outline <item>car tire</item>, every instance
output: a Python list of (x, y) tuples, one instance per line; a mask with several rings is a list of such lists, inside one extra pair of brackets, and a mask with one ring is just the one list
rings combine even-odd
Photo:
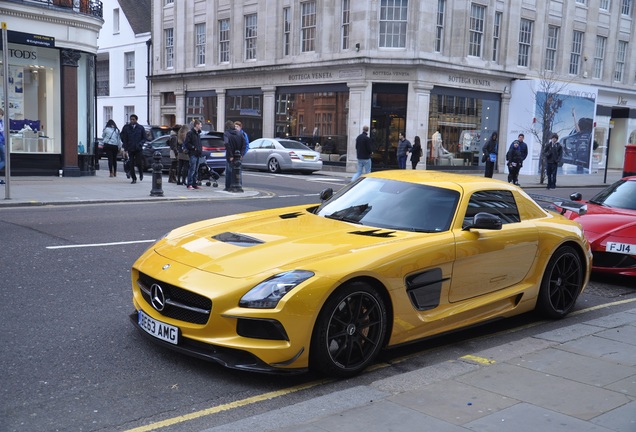
[(277, 159), (275, 158), (270, 158), (267, 164), (268, 170), (268, 171), (272, 173), (280, 173), (281, 169), (280, 170), (280, 165)]
[(565, 246), (558, 249), (550, 259), (543, 276), (537, 302), (536, 311), (549, 318), (558, 319), (565, 317), (573, 308), (578, 297), (582, 290), (584, 278), (583, 270), (584, 266), (578, 253), (573, 247)]
[(329, 376), (342, 377), (348, 377), (358, 374), (373, 362), (383, 347), (385, 342), (388, 323), (387, 312), (384, 299), (377, 289), (363, 282), (355, 282), (346, 285), (331, 295), (324, 305), (317, 319), (313, 332), (310, 350), (310, 369), (314, 370)]

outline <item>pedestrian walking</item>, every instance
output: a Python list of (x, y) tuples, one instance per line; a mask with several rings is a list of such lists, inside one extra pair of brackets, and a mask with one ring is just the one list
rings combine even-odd
[(189, 157), (186, 151), (184, 150), (183, 145), (189, 129), (187, 125), (182, 125), (177, 134), (177, 185), (187, 185), (187, 177), (189, 169)]
[(116, 177), (117, 167), (117, 157), (121, 149), (121, 145), (120, 132), (114, 120), (109, 119), (102, 133), (103, 146), (107, 157), (109, 170), (109, 177)]
[(545, 157), (547, 178), (548, 182), (546, 189), (556, 189), (556, 183), (558, 167), (562, 160), (563, 152), (562, 146), (558, 140), (558, 134), (554, 133), (551, 137), (550, 141), (544, 146), (543, 155)]
[(520, 146), (520, 142), (516, 139), (512, 144), (506, 155), (507, 164), (509, 172), (508, 177), (508, 182), (519, 186), (518, 179), (519, 172), (523, 161), (523, 157)]
[(498, 134), (495, 130), (491, 135), (490, 139), (485, 143), (482, 149), (482, 159), (485, 163), (485, 177), (492, 178), (494, 173), (494, 168), (496, 164), (497, 159), (498, 147)]
[(400, 132), (399, 134), (399, 138), (397, 150), (397, 154), (398, 168), (401, 169), (406, 169), (406, 163), (408, 154), (412, 149), (412, 144), (405, 137), (404, 133)]
[(135, 167), (137, 167), (139, 174), (139, 180), (143, 181), (143, 152), (142, 154), (143, 145), (146, 141), (146, 136), (144, 127), (138, 124), (138, 116), (134, 114), (130, 115), (130, 121), (123, 128), (120, 135), (123, 145), (123, 149), (127, 152), (130, 162), (130, 175), (132, 179), (131, 184), (135, 184), (137, 182), (137, 178), (135, 174)]
[(183, 146), (189, 157), (189, 167), (187, 181), (187, 189), (190, 190), (199, 189), (197, 182), (198, 182), (198, 168), (200, 159), (202, 155), (202, 144), (200, 138), (201, 127), (202, 127), (200, 120), (195, 119), (192, 124), (192, 129), (188, 132), (184, 141)]
[(170, 138), (168, 139), (168, 143), (170, 151), (169, 152), (171, 163), (169, 171), (169, 176), (168, 183), (177, 183), (177, 176), (176, 174), (178, 162), (177, 158), (178, 152), (178, 143), (177, 134), (173, 129), (170, 133)]
[(371, 172), (372, 164), (371, 156), (372, 154), (372, 145), (371, 140), (368, 135), (369, 130), (369, 126), (365, 125), (363, 128), (362, 132), (356, 139), (357, 171), (351, 179), (352, 182), (362, 175)]
[[(243, 155), (245, 151), (245, 142), (244, 137), (236, 128), (234, 122), (228, 120), (225, 125), (224, 141), (226, 145), (226, 157), (225, 186), (224, 190), (229, 191), (232, 184), (233, 171), (235, 158), (235, 152), (239, 150), (239, 155)], [(241, 156), (238, 157), (240, 161)]]
[[(524, 141), (525, 137), (523, 133), (520, 133), (517, 139), (512, 142), (509, 147), (508, 152), (512, 149), (515, 148), (515, 151), (519, 151), (520, 156), (520, 162), (515, 166), (517, 169), (515, 179), (513, 182), (515, 185), (520, 186), (518, 182), (518, 176), (519, 172), (523, 165), (523, 161), (527, 158), (528, 153), (528, 149), (527, 145)], [(514, 148), (515, 144), (518, 146)]]
[(412, 169), (415, 170), (420, 160), (423, 156), (423, 151), (420, 137), (419, 136), (415, 136), (413, 145), (411, 153), (411, 161)]

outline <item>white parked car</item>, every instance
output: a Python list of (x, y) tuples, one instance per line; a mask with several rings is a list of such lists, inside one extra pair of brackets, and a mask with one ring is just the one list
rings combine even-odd
[(285, 171), (294, 171), (306, 173), (310, 173), (321, 170), (323, 165), (320, 153), (312, 150), (308, 147), (300, 142), (288, 139), (280, 138), (260, 138), (249, 143), (250, 148), (241, 161), (244, 169), (266, 170), (273, 173), (277, 173)]

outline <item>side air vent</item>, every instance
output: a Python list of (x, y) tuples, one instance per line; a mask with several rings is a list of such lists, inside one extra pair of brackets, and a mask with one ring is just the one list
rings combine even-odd
[(303, 215), (303, 213), (299, 212), (292, 212), (294, 213), (289, 213), (280, 215), (279, 217), (282, 219), (290, 219), (299, 217)]

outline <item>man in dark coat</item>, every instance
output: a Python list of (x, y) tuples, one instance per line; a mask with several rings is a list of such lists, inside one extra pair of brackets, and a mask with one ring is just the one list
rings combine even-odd
[(237, 130), (233, 121), (227, 120), (225, 125), (224, 140), (226, 147), (226, 161), (225, 184), (225, 191), (227, 191), (231, 188), (233, 173), (233, 164), (235, 160), (235, 153), (238, 149), (239, 153), (238, 159), (240, 160), (242, 155), (245, 153), (245, 141), (243, 135)]
[(195, 119), (191, 130), (187, 134), (183, 144), (184, 151), (187, 151), (189, 158), (189, 168), (187, 180), (187, 190), (198, 189), (197, 181), (197, 176), (200, 159), (202, 155), (202, 144), (200, 138), (200, 134), (202, 125), (199, 120)]
[(135, 173), (135, 166), (137, 166), (139, 174), (140, 181), (143, 181), (143, 152), (142, 154), (143, 145), (146, 141), (146, 137), (145, 128), (137, 123), (138, 119), (137, 115), (133, 114), (130, 117), (130, 121), (123, 128), (120, 135), (123, 149), (128, 153), (130, 164), (130, 175), (132, 179), (131, 184), (135, 184), (137, 180)]
[(551, 135), (551, 140), (544, 146), (543, 155), (545, 157), (547, 180), (548, 180), (547, 189), (556, 189), (557, 170), (559, 165), (562, 160), (563, 150), (562, 146), (558, 140), (559, 136), (555, 133)]
[(372, 147), (371, 140), (368, 135), (369, 127), (365, 125), (361, 134), (356, 139), (356, 144), (357, 162), (358, 168), (351, 180), (353, 182), (360, 176), (371, 172), (371, 163)]

